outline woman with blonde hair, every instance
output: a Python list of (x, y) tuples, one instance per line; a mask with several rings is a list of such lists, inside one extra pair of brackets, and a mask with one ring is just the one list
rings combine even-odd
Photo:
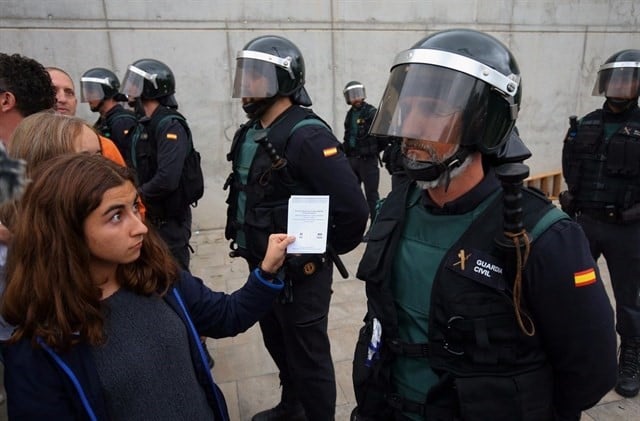
[[(58, 114), (49, 110), (36, 113), (24, 118), (14, 131), (8, 144), (8, 153), (12, 158), (25, 160), (27, 167), (27, 175), (36, 166), (43, 162), (59, 155), (71, 153), (101, 154), (120, 165), (125, 166), (125, 162), (115, 145), (108, 139), (100, 137), (86, 121), (76, 117)], [(0, 208), (0, 221), (10, 229), (15, 215), (15, 203), (7, 203)], [(145, 209), (140, 203), (141, 212), (144, 218)]]
[(156, 419), (160, 420), (199, 419), (228, 420), (224, 397), (212, 379), (199, 338), (200, 334), (217, 338), (236, 335), (252, 326), (271, 306), (283, 285), (275, 276), (284, 262), (287, 245), (295, 239), (285, 234), (272, 234), (263, 262), (250, 275), (245, 285), (230, 295), (212, 291), (187, 271), (180, 271), (166, 246), (142, 221), (137, 210), (137, 192), (131, 171), (99, 156), (74, 154), (55, 157), (34, 170), (32, 180), (19, 204), (21, 217), (16, 220), (13, 239), (7, 262), (7, 284), (1, 314), (17, 328), (3, 352), (9, 419)]
[[(113, 143), (107, 139), (103, 139), (82, 119), (75, 117), (57, 114), (50, 111), (43, 111), (27, 117), (18, 125), (9, 142), (8, 151), (12, 157), (22, 159), (27, 162), (28, 167), (32, 167), (50, 158), (66, 153), (81, 152), (92, 154), (102, 154), (117, 163), (124, 166), (125, 162)], [(115, 150), (115, 155), (108, 144), (110, 142)], [(104, 152), (109, 151), (108, 157)]]

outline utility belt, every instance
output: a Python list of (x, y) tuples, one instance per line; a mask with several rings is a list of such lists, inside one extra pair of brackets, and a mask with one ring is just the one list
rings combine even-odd
[(386, 396), (385, 399), (387, 403), (396, 413), (396, 419), (405, 420), (403, 419), (409, 420), (410, 418), (404, 417), (401, 413), (410, 413), (419, 415), (426, 419), (441, 421), (460, 421), (461, 419), (458, 410), (453, 408), (440, 407), (411, 400), (403, 397), (396, 393), (393, 393)]
[(578, 207), (575, 215), (584, 215), (590, 218), (601, 222), (623, 224), (632, 223), (640, 221), (640, 202), (626, 209), (622, 210), (615, 205), (605, 205), (601, 207)]
[[(293, 302), (294, 296), (294, 288), (295, 282), (313, 276), (318, 272), (332, 265), (332, 261), (326, 253), (321, 254), (306, 254), (294, 255), (287, 257), (279, 274), (284, 280), (284, 287), (280, 295), (280, 302), (284, 304)], [(248, 250), (231, 243), (231, 248), (233, 250), (229, 253), (230, 257), (241, 257), (246, 260), (251, 268), (257, 267), (260, 262), (256, 262), (252, 257)]]
[(620, 222), (618, 209), (613, 205), (608, 205), (601, 208), (583, 208), (576, 211), (577, 216), (584, 215), (592, 219), (603, 222), (616, 223)]
[(351, 151), (351, 150), (345, 153), (348, 158), (368, 159), (376, 158), (377, 155), (373, 154), (360, 154), (356, 151)]

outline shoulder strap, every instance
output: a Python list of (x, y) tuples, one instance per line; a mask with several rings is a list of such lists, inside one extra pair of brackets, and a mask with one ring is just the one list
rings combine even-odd
[(289, 139), (294, 133), (299, 128), (310, 125), (321, 125), (326, 127), (330, 131), (330, 126), (325, 122), (310, 109), (305, 108), (295, 105), (286, 110), (283, 116), (270, 127), (268, 135), (269, 140), (274, 146), (280, 155), (284, 155), (284, 151)]
[(134, 114), (130, 113), (125, 110), (122, 110), (118, 112), (111, 115), (107, 118), (107, 125), (112, 126), (116, 121), (126, 119), (130, 120), (134, 123), (137, 123), (138, 120)]
[(306, 119), (300, 121), (294, 125), (289, 134), (289, 137), (297, 130), (302, 127), (315, 125), (316, 126), (322, 126), (326, 128), (327, 130), (331, 130), (327, 124), (322, 120), (318, 118), (308, 117), (310, 118), (304, 118)]
[(548, 208), (543, 217), (533, 227), (530, 232), (531, 239), (534, 240), (547, 230), (548, 228), (556, 222), (563, 219), (570, 219), (568, 215), (556, 207), (555, 206)]
[[(271, 143), (279, 154), (283, 155), (288, 139), (292, 136), (295, 131), (304, 126), (312, 125), (325, 126), (327, 130), (331, 130), (330, 126), (323, 120), (309, 109), (293, 105), (269, 128), (268, 138)], [(249, 128), (255, 125), (256, 120), (253, 119), (241, 125), (234, 135), (229, 153), (227, 155), (227, 160), (232, 161), (235, 156), (235, 152), (239, 141), (244, 135)]]
[(173, 119), (177, 120), (182, 126), (187, 134), (190, 144), (191, 149), (194, 149), (192, 134), (186, 119), (182, 114), (175, 110), (166, 108), (166, 111), (152, 120), (149, 124), (149, 130), (153, 132), (155, 139), (158, 139), (158, 134), (164, 127), (167, 124)]

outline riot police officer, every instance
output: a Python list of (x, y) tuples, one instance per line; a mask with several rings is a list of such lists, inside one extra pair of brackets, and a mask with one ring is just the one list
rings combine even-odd
[(140, 195), (147, 208), (147, 219), (157, 229), (181, 267), (188, 270), (190, 258), (189, 240), (191, 235), (191, 225), (192, 217), (190, 205), (181, 200), (181, 189), (185, 187), (180, 182), (187, 157), (193, 146), (189, 127), (184, 117), (176, 111), (178, 105), (175, 99), (175, 77), (170, 68), (164, 63), (154, 59), (140, 59), (129, 65), (123, 80), (122, 92), (126, 95), (145, 127), (144, 131), (130, 140), (135, 143), (131, 149), (136, 154), (130, 158), (137, 174)]
[(120, 83), (116, 75), (110, 70), (103, 68), (93, 68), (86, 71), (80, 79), (81, 97), (81, 102), (88, 103), (92, 112), (99, 112), (99, 118), (94, 124), (94, 128), (103, 136), (112, 140), (118, 148), (126, 162), (130, 162), (131, 156), (127, 134), (137, 125), (137, 118), (133, 112), (124, 108), (119, 102), (127, 102), (126, 96), (119, 92)]
[(231, 240), (232, 256), (243, 256), (251, 270), (257, 267), (264, 252), (269, 234), (287, 230), (288, 201), (291, 195), (330, 195), (327, 253), (290, 256), (281, 270), (285, 280), (285, 289), (268, 314), (260, 320), (264, 343), (278, 368), (282, 392), (281, 401), (273, 408), (260, 412), (253, 417), (253, 421), (306, 419), (320, 421), (333, 420), (335, 411), (336, 387), (327, 328), (332, 283), (333, 261), (337, 261), (337, 255), (350, 251), (360, 243), (367, 219), (367, 205), (357, 180), (328, 125), (309, 108), (311, 100), (304, 86), (306, 76), (304, 59), (298, 47), (289, 40), (278, 36), (268, 35), (253, 39), (238, 53), (233, 93), (233, 98), (242, 98), (242, 107), (249, 119), (235, 134), (228, 158), (232, 163), (233, 170), (224, 188), (230, 187), (226, 237)]
[(523, 92), (518, 65), (510, 51), (494, 37), (478, 31), (458, 29), (433, 33), (395, 57), (386, 89), (371, 129), (372, 134), (401, 137), (405, 171), (411, 180), (392, 190), (380, 208), (356, 276), (365, 281), (369, 309), (354, 352), (353, 379), (357, 403), (352, 420), (578, 420), (581, 411), (595, 404), (615, 383), (615, 340), (612, 310), (582, 229), (542, 195), (521, 185), (529, 170), (521, 161), (530, 154), (513, 131)]
[(346, 103), (351, 106), (344, 120), (344, 137), (343, 148), (351, 166), (359, 181), (364, 187), (365, 196), (369, 207), (369, 213), (371, 221), (375, 220), (376, 205), (379, 199), (378, 187), (380, 178), (379, 161), (379, 154), (386, 145), (386, 138), (377, 138), (369, 134), (369, 129), (376, 113), (376, 108), (365, 101), (366, 93), (364, 85), (357, 81), (350, 81), (344, 88), (343, 93)]
[(563, 173), (569, 190), (561, 195), (563, 209), (574, 214), (588, 237), (593, 257), (597, 260), (602, 254), (606, 260), (616, 302), (616, 328), (621, 340), (618, 368), (618, 379), (615, 390), (619, 394), (626, 397), (636, 396), (640, 389), (640, 265), (640, 112), (638, 98), (640, 94), (640, 50), (623, 50), (614, 54), (600, 67), (593, 91), (594, 96), (606, 97), (602, 108), (588, 114), (578, 121), (574, 118), (565, 140), (563, 150)]

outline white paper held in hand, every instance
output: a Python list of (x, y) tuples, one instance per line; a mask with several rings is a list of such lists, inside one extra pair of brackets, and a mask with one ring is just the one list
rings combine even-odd
[(296, 241), (288, 246), (287, 252), (291, 254), (320, 254), (326, 251), (329, 209), (329, 195), (292, 195), (289, 200), (288, 211), (288, 235), (295, 236)]

